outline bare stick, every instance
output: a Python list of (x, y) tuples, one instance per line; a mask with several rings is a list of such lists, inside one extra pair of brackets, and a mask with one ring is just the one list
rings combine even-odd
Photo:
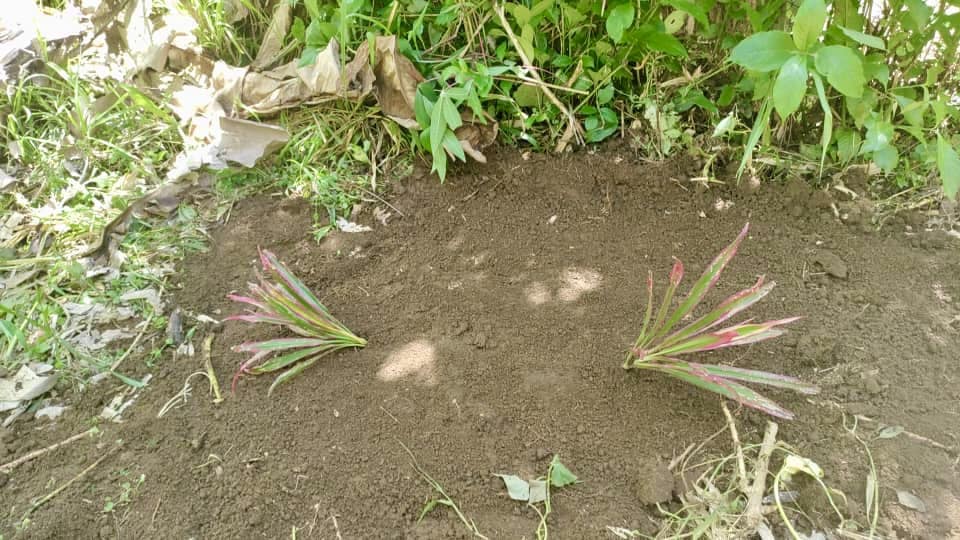
[(163, 497), (158, 497), (157, 503), (151, 517), (151, 527), (153, 527), (155, 523), (158, 512), (161, 504), (162, 498)]
[(0, 466), (0, 472), (5, 473), (10, 473), (16, 467), (22, 464), (59, 448), (96, 432), (96, 427), (74, 435), (62, 441), (41, 449), (29, 453), (15, 460)]
[(114, 372), (119, 366), (130, 354), (137, 345), (143, 336), (150, 327), (150, 325), (154, 318), (155, 312), (152, 312), (151, 314), (145, 322), (143, 328), (123, 354), (114, 363), (110, 368), (110, 372)]
[(331, 514), (330, 518), (332, 522), (334, 527), (337, 540), (342, 540), (342, 538), (341, 534), (335, 514)]
[(778, 427), (776, 423), (768, 421), (763, 440), (757, 459), (754, 471), (755, 475), (753, 484), (749, 492), (745, 513), (746, 525), (751, 533), (757, 529), (763, 519), (762, 503), (766, 485), (766, 477), (768, 473), (770, 459), (775, 446)]
[(51, 492), (33, 504), (24, 514), (23, 519), (25, 519), (33, 512), (41, 506), (69, 487), (75, 482), (85, 476), (120, 448), (120, 446), (114, 446), (110, 450), (81, 472), (63, 485)]
[(212, 342), (214, 338), (214, 334), (210, 334), (206, 338), (203, 344), (203, 349), (206, 374), (209, 381), (211, 391), (214, 395), (213, 403), (216, 404), (222, 403), (223, 399), (221, 395), (218, 381), (212, 365)]
[(560, 139), (555, 148), (555, 152), (562, 152), (571, 138), (575, 138), (578, 143), (582, 143), (581, 126), (574, 116), (556, 96), (540, 76), (537, 70), (526, 55), (505, 16), (503, 8), (499, 3), (495, 3), (494, 8), (509, 39), (519, 56), (525, 69), (529, 72), (530, 76), (544, 94), (567, 118), (568, 124), (564, 134)]
[(400, 424), (400, 421), (393, 415), (387, 410), (382, 406), (380, 406), (381, 410), (388, 416), (397, 424)]
[[(902, 434), (918, 442), (924, 443), (948, 453), (952, 453), (956, 450), (952, 448), (922, 435), (917, 434), (907, 430), (903, 430)], [(858, 420), (880, 424), (878, 420), (862, 415), (854, 415)]]
[(728, 424), (736, 453), (740, 489), (745, 495), (750, 492), (749, 483), (747, 476), (742, 446), (740, 442), (735, 422), (726, 404), (725, 400), (721, 398), (721, 406)]

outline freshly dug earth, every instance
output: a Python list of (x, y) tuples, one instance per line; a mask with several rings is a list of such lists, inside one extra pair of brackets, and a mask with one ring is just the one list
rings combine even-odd
[[(279, 330), (236, 323), (200, 324), (192, 338), (198, 354), (160, 360), (155, 376), (120, 424), (104, 423), (98, 440), (80, 440), (1, 476), (4, 538), (470, 538), (451, 509), (440, 506), (417, 524), (419, 512), (433, 491), (414, 469), (404, 446), (489, 538), (533, 538), (538, 519), (533, 510), (508, 499), (497, 473), (542, 476), (555, 453), (583, 482), (554, 492), (551, 539), (613, 538), (606, 526), (654, 531), (660, 515), (654, 504), (671, 498), (674, 487), (665, 465), (690, 445), (701, 443), (726, 424), (717, 397), (664, 376), (622, 370), (623, 354), (640, 329), (648, 268), (662, 284), (675, 255), (687, 264), (688, 285), (749, 220), (752, 231), (710, 298), (715, 302), (764, 274), (780, 285), (749, 314), (760, 319), (802, 315), (786, 337), (703, 356), (703, 360), (796, 375), (823, 387), (814, 400), (771, 389), (766, 393), (795, 412), (797, 420), (780, 423), (780, 438), (824, 468), (826, 483), (847, 493), (849, 514), (862, 523), (868, 460), (862, 446), (843, 427), (861, 414), (857, 432), (871, 447), (881, 486), (881, 531), (889, 538), (960, 538), (960, 492), (956, 448), (960, 429), (957, 348), (960, 343), (960, 262), (957, 241), (939, 233), (908, 234), (901, 222), (880, 235), (834, 219), (828, 195), (800, 185), (763, 187), (754, 193), (729, 189), (694, 190), (680, 166), (639, 164), (612, 153), (522, 157), (505, 151), (486, 165), (468, 168), (442, 186), (428, 176), (405, 180), (384, 226), (367, 210), (354, 219), (373, 227), (373, 232), (331, 234), (318, 244), (311, 238), (312, 209), (303, 202), (264, 197), (243, 201), (214, 233), (209, 251), (184, 262), (174, 303), (187, 314), (222, 318), (241, 309), (224, 297), (253, 279), (258, 245), (275, 251), (369, 347), (328, 357), (268, 397), (269, 377), (242, 379), (236, 393), (229, 393), (229, 376), (245, 357), (230, 350), (237, 342), (279, 336)], [(83, 431), (118, 389), (110, 382), (89, 388), (69, 413), (52, 425), (42, 420), (19, 421), (3, 437), (3, 462)], [(203, 379), (195, 376), (190, 401), (158, 420), (157, 412), (203, 364), (202, 341), (213, 333), (212, 363), (226, 392), (224, 403), (212, 404)], [(37, 510), (19, 536), (13, 529), (33, 499), (53, 491), (109, 452), (119, 438), (123, 446)], [(800, 504), (819, 527), (838, 524), (818, 491), (806, 488)], [(738, 410), (741, 440), (758, 444), (766, 419), (759, 412)], [(925, 501), (926, 513), (898, 505), (896, 489)], [(717, 456), (731, 452), (730, 439), (724, 433), (703, 451)], [(908, 431), (890, 439), (871, 439), (880, 425), (900, 425)], [(142, 361), (127, 360), (128, 375), (147, 373)], [(105, 513), (106, 497), (122, 503)]]

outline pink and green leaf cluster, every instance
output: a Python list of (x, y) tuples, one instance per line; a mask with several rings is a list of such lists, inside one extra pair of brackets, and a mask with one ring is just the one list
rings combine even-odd
[(669, 276), (669, 282), (660, 306), (654, 314), (652, 273), (648, 274), (647, 284), (648, 300), (641, 332), (625, 363), (624, 368), (648, 369), (658, 371), (777, 417), (791, 419), (793, 414), (771, 400), (747, 387), (742, 383), (752, 383), (788, 389), (807, 394), (816, 394), (820, 389), (792, 377), (754, 370), (685, 361), (677, 358), (682, 355), (756, 343), (782, 335), (785, 331), (779, 328), (800, 318), (794, 317), (758, 323), (748, 320), (736, 325), (717, 328), (767, 295), (775, 286), (774, 282), (765, 283), (762, 275), (753, 286), (731, 296), (703, 315), (688, 323), (684, 323), (718, 280), (721, 273), (736, 253), (749, 228), (747, 223), (736, 239), (713, 260), (678, 307), (672, 308), (673, 299), (684, 273), (683, 263), (676, 259)]
[(249, 284), (250, 296), (227, 295), (232, 300), (252, 306), (257, 309), (225, 319), (282, 326), (302, 337), (281, 338), (255, 342), (247, 342), (234, 347), (234, 351), (252, 353), (251, 357), (241, 364), (233, 379), (234, 390), (241, 374), (261, 374), (284, 370), (274, 381), (268, 392), (302, 372), (321, 358), (340, 349), (365, 347), (366, 340), (357, 336), (333, 316), (301, 280), (296, 277), (274, 254), (266, 250), (259, 250), (263, 272), (258, 274), (259, 284)]

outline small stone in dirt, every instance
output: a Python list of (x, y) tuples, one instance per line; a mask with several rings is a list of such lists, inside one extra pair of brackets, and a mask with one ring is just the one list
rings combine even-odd
[(536, 452), (536, 459), (538, 460), (542, 460), (546, 459), (550, 457), (552, 453), (548, 449), (544, 448), (538, 448)]
[(813, 263), (821, 267), (828, 275), (842, 279), (846, 279), (848, 275), (848, 268), (845, 262), (837, 255), (829, 251), (823, 250), (818, 250), (814, 256)]
[(863, 387), (869, 394), (874, 395), (880, 394), (883, 390), (882, 386), (875, 375), (868, 375), (863, 378)]
[(641, 462), (634, 484), (634, 494), (643, 505), (653, 505), (668, 502), (673, 498), (675, 479), (665, 463), (656, 459), (646, 459)]

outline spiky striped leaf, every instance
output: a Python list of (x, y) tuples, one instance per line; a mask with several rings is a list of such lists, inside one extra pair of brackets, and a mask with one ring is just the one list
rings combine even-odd
[(698, 373), (690, 369), (686, 369), (673, 365), (665, 365), (653, 363), (644, 366), (645, 369), (652, 369), (674, 377), (701, 388), (710, 391), (771, 415), (777, 417), (789, 420), (794, 418), (793, 413), (766, 397), (743, 385), (728, 379), (710, 376), (702, 372)]
[(749, 229), (749, 223), (747, 223), (733, 242), (723, 250), (716, 257), (705, 270), (703, 274), (694, 285), (684, 301), (651, 339), (656, 339), (665, 335), (701, 302), (704, 297), (715, 284), (723, 270), (735, 254), (741, 242), (746, 236)]

